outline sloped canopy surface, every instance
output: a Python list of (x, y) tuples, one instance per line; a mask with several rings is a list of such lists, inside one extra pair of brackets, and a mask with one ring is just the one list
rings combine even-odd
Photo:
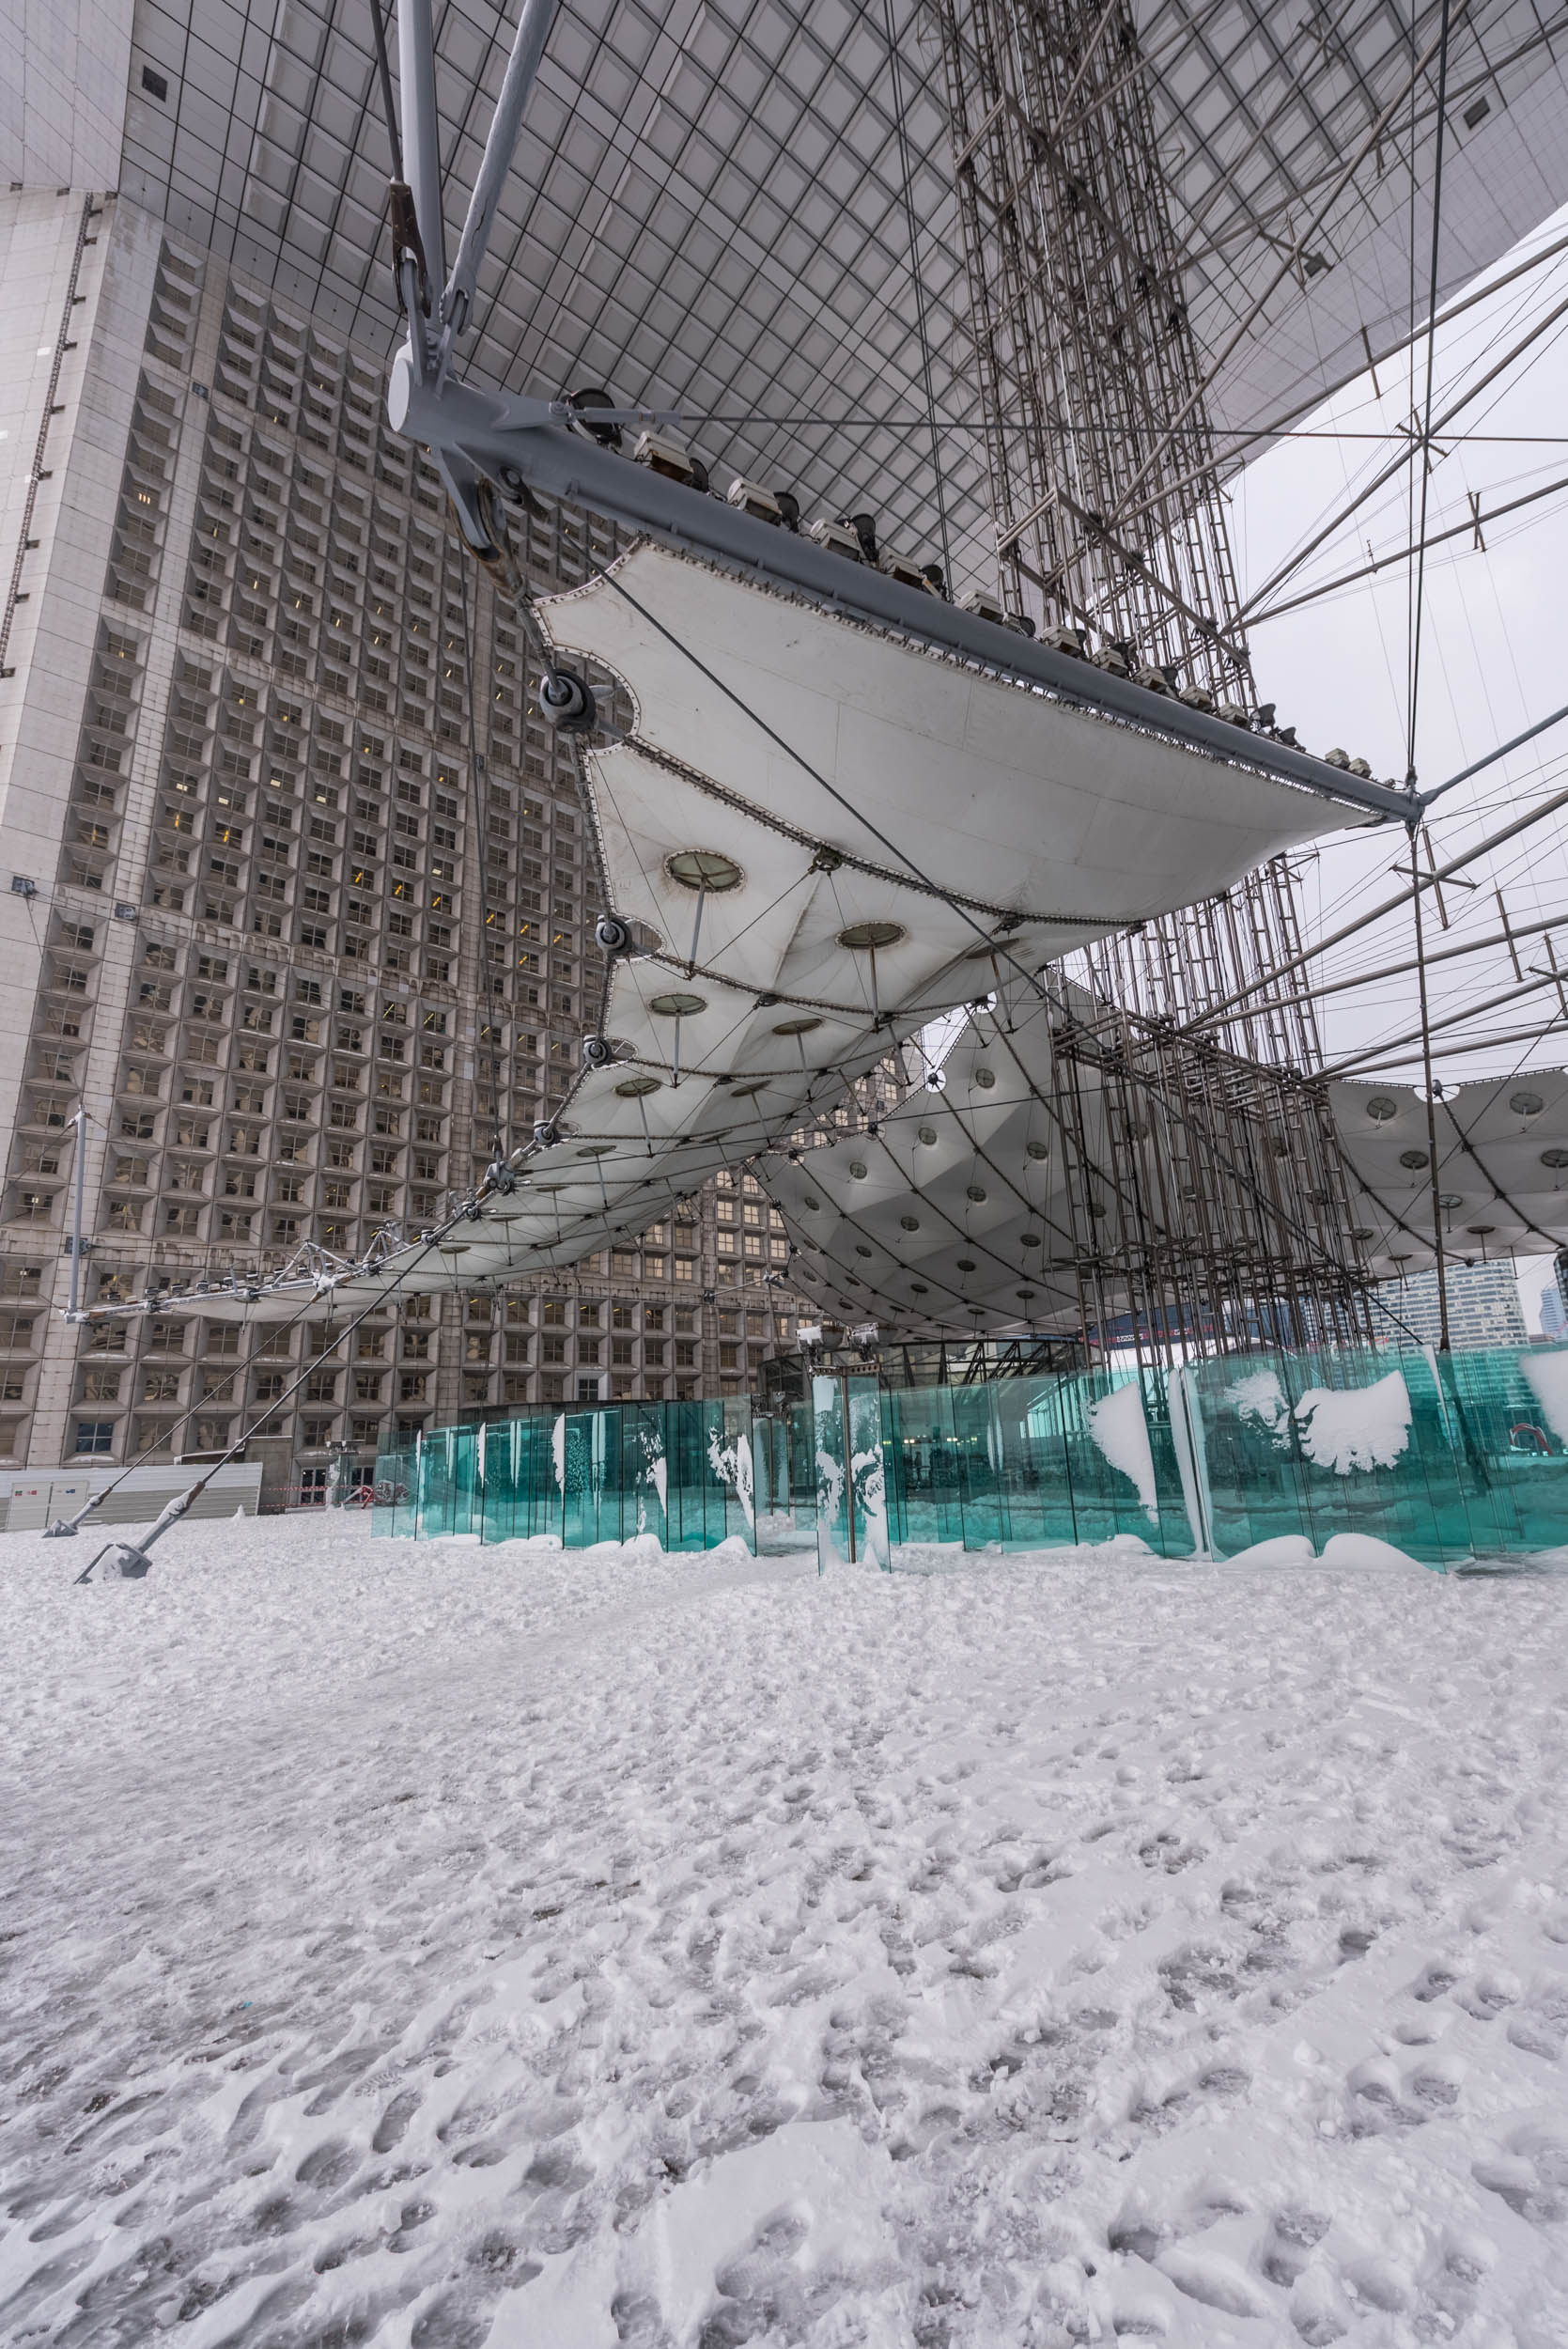
[(1161, 733), (965, 666), (692, 560), (644, 544), (593, 582), (540, 607), (555, 653), (606, 669), (627, 688), (636, 714), (629, 736), (582, 758), (612, 905), (641, 948), (612, 962), (599, 1025), (609, 1059), (587, 1066), (567, 1102), (559, 1140), (531, 1155), (515, 1191), (489, 1203), (468, 1237), (464, 1278), (562, 1264), (643, 1224), (713, 1172), (823, 1111), (901, 1038), (994, 985), (999, 965), (1031, 973), (1094, 937), (1210, 893), (1280, 848), (1343, 826), (1345, 806)]
[[(811, 1149), (768, 1154), (757, 1169), (796, 1246), (790, 1280), (831, 1315), (875, 1321), (904, 1336), (1114, 1331), (1131, 1313), (1171, 1317), (1172, 1329), (1214, 1310), (1270, 1309), (1281, 1263), (1302, 1292), (1341, 1293), (1357, 1268), (1331, 1219), (1313, 1209), (1322, 1157), (1299, 1097), (1266, 1081), (1248, 1089), (1246, 1065), (1227, 1059), (1215, 1071), (1229, 1103), (1218, 1142), (1195, 1097), (1193, 1065), (1126, 1084), (1126, 1039), (1083, 1013), (1093, 999), (1059, 983), (1048, 1003), (1022, 1015), (1001, 998), (972, 1019), (932, 1083), (909, 1096), (876, 1128)], [(1205, 1290), (1203, 1271), (1219, 1256), (1227, 1266), (1223, 1308)]]
[(644, 543), (590, 583), (537, 607), (557, 655), (613, 673), (634, 708), (631, 727), (582, 757), (611, 906), (631, 943), (609, 962), (598, 1028), (558, 1124), (438, 1247), (416, 1243), (340, 1287), (342, 1295), (474, 1283), (567, 1263), (652, 1221), (712, 1174), (824, 1114), (857, 1077), (940, 1013), (990, 993), (1001, 972), (1031, 985), (1044, 965), (1099, 936), (1212, 892), (1274, 851), (1340, 827), (1366, 812), (1261, 770), (1243, 734), (1230, 756), (1165, 729), (1155, 696), (1143, 723), (961, 661)]
[[(908, 1334), (1075, 1330), (1098, 1311), (1091, 1259), (1126, 1264), (1163, 1224), (1177, 1231), (1188, 1213), (1178, 1181), (1165, 1197), (1143, 1176), (1131, 1202), (1132, 1138), (1119, 1128), (1114, 1105), (1090, 1078), (1085, 1157), (1063, 1135), (1049, 1097), (1051, 1038), (1046, 1019), (1025, 1021), (1010, 1034), (989, 1014), (973, 1021), (944, 1066), (945, 1088), (911, 1095), (873, 1134), (847, 1135), (825, 1147), (765, 1157), (759, 1170), (797, 1248), (790, 1279), (835, 1316), (853, 1315)], [(1526, 1078), (1479, 1081), (1452, 1090), (1436, 1105), (1438, 1191), (1447, 1259), (1460, 1264), (1568, 1246), (1568, 1071), (1530, 1071)], [(1333, 1123), (1350, 1174), (1351, 1234), (1369, 1272), (1384, 1281), (1434, 1264), (1431, 1159), (1425, 1097), (1407, 1085), (1338, 1082), (1328, 1088)], [(1228, 1214), (1238, 1261), (1250, 1238), (1246, 1194), (1213, 1190), (1204, 1210)], [(1114, 1313), (1122, 1301), (1113, 1271), (1103, 1294)], [(1174, 1128), (1156, 1137), (1156, 1157), (1171, 1155)]]
[[(1538, 1254), (1568, 1244), (1568, 1071), (1531, 1069), (1522, 1077), (1480, 1080), (1446, 1090), (1436, 1105), (1436, 1184), (1446, 1255), (1452, 1260), (1474, 1262), (1513, 1253)], [(1369, 1259), (1383, 1278), (1422, 1269), (1435, 1263), (1432, 1159), (1426, 1097), (1406, 1084), (1339, 1081), (1329, 1087), (1335, 1120), (1355, 1184), (1351, 1198)]]

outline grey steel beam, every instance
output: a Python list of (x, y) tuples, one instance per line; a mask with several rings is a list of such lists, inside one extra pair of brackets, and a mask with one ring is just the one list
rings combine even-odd
[(471, 319), (479, 268), (487, 249), (494, 218), (509, 173), (517, 138), (554, 19), (557, 0), (523, 0), (513, 47), (475, 179), (451, 272), (442, 301), (442, 316), (451, 334), (462, 334)]
[(400, 99), (405, 168), (411, 194), (431, 299), (435, 299), (445, 279), (444, 243), (439, 125), (434, 72), (434, 46), (430, 0), (400, 0), (397, 16)]
[(939, 599), (616, 455), (561, 421), (572, 412), (562, 404), (493, 396), (453, 381), (421, 382), (407, 346), (395, 358), (387, 400), (393, 428), (427, 444), (458, 474), (488, 476), (511, 494), (523, 488), (562, 503), (580, 505), (622, 527), (705, 555), (761, 583), (797, 592), (848, 617), (900, 631), (936, 648), (1048, 691), (1064, 700), (1140, 724), (1373, 817), (1407, 822), (1412, 805), (1408, 794), (1390, 785), (1356, 777), (1300, 750), (1228, 723)]

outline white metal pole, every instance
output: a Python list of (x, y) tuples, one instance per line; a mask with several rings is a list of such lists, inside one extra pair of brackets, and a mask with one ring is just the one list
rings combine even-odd
[(446, 279), (441, 186), (440, 141), (436, 101), (431, 0), (399, 0), (397, 30), (404, 161), (424, 254), (432, 302)]
[(74, 1316), (79, 1308), (81, 1262), (83, 1238), (85, 1136), (87, 1114), (84, 1106), (79, 1104), (73, 1121), (76, 1128), (73, 1219), (69, 1301), (68, 1311)]

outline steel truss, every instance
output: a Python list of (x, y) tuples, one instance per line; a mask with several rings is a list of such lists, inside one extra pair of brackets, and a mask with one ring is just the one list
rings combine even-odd
[[(1010, 0), (950, 0), (941, 14), (961, 230), (987, 443), (1000, 575), (1004, 599), (1053, 625), (1087, 625), (1229, 701), (1252, 699), (1245, 641), (1233, 623), (1239, 603), (1203, 390), (1203, 368), (1189, 325), (1144, 76), (1132, 70), (1138, 39), (1126, 0), (1058, 0), (1028, 9)], [(1111, 523), (1131, 482), (1148, 476), (1147, 510), (1134, 532)]]
[[(999, 584), (1004, 602), (1047, 627), (1087, 627), (1221, 701), (1251, 706), (1254, 693), (1205, 390), (1205, 362), (1188, 319), (1148, 80), (1128, 0), (946, 0), (940, 12), (957, 194), (994, 506)], [(1327, 1107), (1298, 1088), (1322, 1057), (1311, 997), (1258, 988), (1259, 975), (1299, 957), (1301, 938), (1294, 873), (1281, 858), (1219, 897), (1100, 943), (1076, 964), (1116, 1042), (1092, 1045), (1126, 1098), (1108, 1142), (1113, 1176), (1162, 1199), (1162, 1244), (1112, 1267), (1091, 1243), (1084, 1258), (1097, 1291), (1126, 1283), (1134, 1326), (1222, 1332), (1242, 1297), (1280, 1296), (1283, 1321), (1298, 1334), (1360, 1327), (1362, 1275), (1349, 1234), (1348, 1182)], [(1139, 1134), (1156, 1129), (1149, 1104), (1166, 1095), (1188, 1101), (1195, 1118), (1177, 1152), (1184, 1170), (1142, 1164)], [(1053, 1056), (1053, 1107), (1067, 1132), (1080, 1117), (1075, 1048)], [(1212, 1018), (1228, 1006), (1214, 1036), (1230, 1053), (1211, 1060), (1174, 1041), (1174, 1028)], [(1272, 1133), (1289, 1136), (1289, 1161), (1262, 1147), (1251, 1128), (1266, 1097)], [(1240, 1202), (1230, 1168), (1256, 1161), (1266, 1177)], [(1304, 1264), (1297, 1234), (1328, 1236)], [(1137, 521), (1124, 527), (1113, 517), (1136, 502)]]
[(1374, 1338), (1373, 1287), (1353, 1232), (1349, 1182), (1325, 1084), (1315, 1079), (1215, 1046), (1065, 982), (1054, 990), (1048, 1101), (1064, 1150), (1066, 1207), (1079, 1291), (1079, 1329), (1086, 1346), (1133, 1347), (1141, 1359), (1169, 1361), (1193, 1345), (1226, 1352), (1264, 1344), (1298, 1347)]

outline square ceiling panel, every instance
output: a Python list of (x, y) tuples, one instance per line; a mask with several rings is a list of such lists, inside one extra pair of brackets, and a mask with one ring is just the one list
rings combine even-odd
[[(719, 484), (738, 472), (795, 490), (808, 512), (862, 506), (895, 515), (906, 552), (939, 555), (939, 509), (958, 582), (992, 575), (983, 446), (933, 0), (893, 0), (902, 138), (883, 4), (769, 0), (562, 0), (500, 215), (463, 366), (474, 379), (553, 397), (593, 377), (628, 403), (698, 404), (720, 419), (688, 432)], [(1240, 335), (1210, 388), (1220, 441), (1316, 399), (1408, 333), (1411, 226), (1424, 257), (1436, 99), (1430, 73), (1410, 87), (1409, 60), (1435, 41), (1441, 2), (1327, 8), (1227, 0), (1132, 0), (1189, 311), (1201, 345), (1214, 351)], [(398, 336), (384, 216), (390, 149), (374, 72), (370, 0), (139, 0), (135, 49), (170, 75), (170, 111), (129, 108), (121, 192), (385, 353)], [(1476, 0), (1452, 33), (1441, 283), (1462, 283), (1568, 197), (1568, 91), (1559, 61), (1568, 21), (1521, 0)], [(437, 50), (449, 247), (454, 246), (512, 39), (516, 8), (437, 2)], [(1281, 275), (1280, 260), (1309, 229), (1317, 265)], [(1337, 194), (1346, 163), (1365, 146), (1366, 163)]]

